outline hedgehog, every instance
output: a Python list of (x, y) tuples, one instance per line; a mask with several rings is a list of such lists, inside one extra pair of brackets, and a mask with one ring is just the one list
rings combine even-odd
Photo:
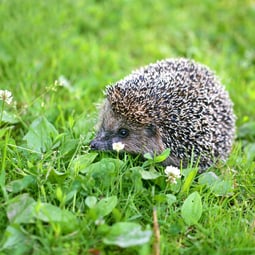
[(114, 143), (121, 142), (124, 146), (124, 151), (133, 154), (145, 154), (158, 155), (168, 148), (170, 149), (170, 155), (162, 164), (178, 167), (187, 167), (190, 162), (197, 162), (197, 166), (202, 171), (208, 168), (218, 161), (226, 161), (231, 151), (235, 135), (235, 116), (233, 110), (233, 104), (227, 92), (213, 71), (206, 66), (186, 58), (169, 58), (141, 67), (114, 84), (107, 86), (105, 91), (106, 99), (102, 105), (97, 135), (90, 143), (91, 150), (112, 151)]

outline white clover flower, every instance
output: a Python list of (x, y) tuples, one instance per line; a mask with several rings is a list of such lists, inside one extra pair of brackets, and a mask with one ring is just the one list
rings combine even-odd
[(8, 104), (12, 104), (11, 103), (13, 99), (12, 94), (10, 91), (6, 90), (0, 90), (0, 100), (1, 100)]
[(67, 88), (71, 88), (71, 85), (69, 81), (65, 76), (61, 75), (61, 77), (60, 75), (57, 81), (55, 81), (58, 85), (59, 86), (66, 87)]
[(167, 177), (167, 180), (168, 182), (176, 184), (177, 183), (176, 179), (182, 178), (181, 177), (180, 169), (177, 168), (172, 166), (167, 166), (165, 170), (165, 173)]
[(115, 142), (117, 143), (113, 143), (112, 146), (113, 150), (117, 151), (118, 152), (124, 149), (125, 146), (126, 145), (120, 142)]

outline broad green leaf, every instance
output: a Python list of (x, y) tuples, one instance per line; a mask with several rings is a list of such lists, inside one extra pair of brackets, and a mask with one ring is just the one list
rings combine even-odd
[(124, 163), (121, 160), (117, 159), (108, 158), (104, 158), (98, 162), (90, 164), (89, 166), (82, 170), (79, 171), (82, 173), (88, 173), (92, 175), (94, 177), (98, 176), (102, 177), (109, 172), (114, 172), (115, 170), (116, 169), (122, 167)]
[(72, 221), (76, 219), (74, 215), (70, 212), (69, 211), (60, 209), (60, 208), (48, 203), (40, 203), (36, 205), (35, 210), (36, 211), (35, 216), (36, 218), (41, 220), (45, 222), (67, 222), (69, 221), (73, 223), (74, 222)]
[(70, 168), (71, 166), (72, 171), (75, 171), (75, 173), (84, 172), (87, 166), (88, 167), (94, 161), (98, 154), (99, 153), (87, 153), (89, 154), (81, 155), (80, 155), (74, 159), (71, 163)]
[(67, 172), (61, 172), (54, 168), (50, 169), (47, 174), (48, 174), (48, 180), (52, 183), (56, 183), (60, 184), (64, 182), (65, 179), (68, 174)]
[[(63, 155), (69, 155), (67, 154), (71, 153), (76, 150), (76, 149), (79, 144), (79, 139), (75, 139), (67, 138), (66, 137), (61, 140), (61, 145), (59, 149), (60, 153)], [(56, 142), (56, 141), (57, 140), (53, 141)]]
[(58, 133), (54, 126), (44, 117), (40, 117), (35, 120), (32, 123), (29, 128), (29, 130), (25, 136), (24, 135), (24, 140), (26, 140), (28, 148), (35, 151), (40, 152), (45, 152), (49, 150), (53, 145), (53, 142)]
[(213, 193), (217, 196), (227, 196), (232, 195), (233, 191), (233, 182), (230, 180), (221, 180), (216, 174), (212, 172), (208, 172), (201, 175), (199, 179), (199, 183), (203, 185), (206, 185), (211, 191)]
[(89, 196), (85, 199), (85, 203), (89, 208), (93, 208), (96, 204), (97, 202), (97, 198), (93, 196)]
[(81, 172), (86, 174), (86, 179), (88, 180), (86, 184), (89, 187), (95, 186), (95, 185), (102, 190), (107, 189), (113, 185), (117, 178), (116, 179), (116, 175), (120, 168), (122, 167), (123, 163), (122, 161), (118, 159), (105, 158), (99, 161), (100, 162), (93, 163)]
[(161, 153), (161, 154), (154, 157), (154, 162), (158, 162), (156, 163), (162, 162), (168, 158), (170, 154), (170, 150), (169, 148), (165, 150)]
[(148, 230), (143, 231), (140, 225), (135, 223), (127, 222), (118, 222), (112, 226), (109, 232), (105, 238), (103, 240), (104, 243), (110, 245), (116, 245), (123, 248), (146, 244), (149, 242), (152, 235), (152, 231)]
[(34, 207), (36, 203), (34, 199), (32, 198), (27, 194), (23, 194), (13, 198), (8, 204), (7, 209), (7, 216), (10, 222), (13, 223), (29, 223), (34, 222), (34, 217), (33, 219), (34, 213)]
[(145, 153), (143, 156), (144, 158), (149, 160), (153, 160), (153, 158), (151, 154), (149, 153)]
[(202, 214), (202, 204), (201, 197), (198, 192), (194, 192), (188, 196), (184, 202), (181, 209), (181, 215), (187, 225), (190, 225), (197, 224)]
[(12, 224), (7, 227), (3, 235), (3, 238), (0, 245), (0, 251), (8, 249), (8, 250), (10, 253), (7, 254), (11, 254), (11, 250), (13, 255), (15, 249), (19, 249), (20, 253), (18, 254), (28, 254), (26, 251), (29, 249), (28, 244), (31, 243), (31, 239), (30, 241), (28, 238), (23, 232), (19, 224)]
[(170, 154), (170, 149), (167, 149), (164, 151), (159, 155), (153, 156), (149, 153), (145, 153), (143, 156), (143, 157), (151, 162), (158, 163), (162, 162), (167, 159)]
[(219, 181), (219, 177), (213, 172), (206, 172), (208, 173), (204, 173), (200, 175), (198, 180), (199, 184), (208, 186), (208, 187), (213, 185), (214, 184), (218, 181)]
[(244, 148), (244, 152), (246, 156), (248, 161), (251, 161), (255, 159), (255, 143), (248, 143)]
[(233, 184), (231, 180), (223, 180), (216, 182), (211, 188), (212, 192), (217, 196), (229, 196), (233, 194)]
[(238, 137), (238, 138), (250, 140), (254, 140), (255, 136), (255, 123), (253, 120), (252, 122), (248, 122), (244, 124), (239, 128), (237, 133)]
[(36, 207), (35, 208), (35, 218), (52, 224), (59, 224), (60, 227), (64, 230), (68, 231), (72, 231), (77, 228), (78, 224), (77, 219), (74, 214), (69, 211), (60, 208), (48, 203), (37, 203)]
[(157, 179), (157, 178), (161, 176), (161, 174), (155, 171), (151, 170), (149, 171), (143, 170), (143, 169), (142, 167), (139, 171), (139, 172), (141, 175), (142, 179), (147, 180)]
[(8, 124), (15, 124), (19, 122), (19, 121), (18, 117), (14, 114), (10, 112), (8, 112), (4, 110), (3, 113), (1, 121)]
[(21, 179), (15, 180), (9, 183), (6, 187), (7, 191), (14, 193), (20, 192), (21, 191), (25, 189), (31, 185), (31, 184), (35, 183), (35, 178), (33, 176), (29, 175), (27, 176), (26, 176)]
[(171, 206), (174, 202), (175, 203), (177, 199), (175, 198), (177, 197), (172, 194), (159, 194), (154, 196), (154, 200), (160, 203), (166, 203), (169, 205), (167, 206)]
[(175, 196), (171, 194), (166, 194), (167, 200), (168, 205), (170, 206), (171, 205), (177, 201), (176, 196)]
[(107, 215), (112, 212), (112, 211), (116, 206), (118, 201), (116, 196), (110, 196), (112, 197), (108, 197), (101, 200), (95, 205), (93, 209), (95, 209), (98, 218), (101, 217), (103, 217)]

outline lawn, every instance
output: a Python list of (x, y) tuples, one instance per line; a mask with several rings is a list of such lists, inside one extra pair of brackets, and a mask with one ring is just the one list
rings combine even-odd
[[(137, 1), (55, 0), (36, 1), (0, 0), (0, 89), (12, 92), (12, 99), (6, 93), (0, 104), (0, 254), (90, 254), (95, 255), (118, 254), (160, 255), (167, 254), (237, 254), (255, 254), (255, 47), (254, 25), (255, 21), (255, 2), (250, 0), (238, 1), (193, 0), (189, 1), (169, 0), (156, 1), (146, 0)], [(181, 169), (182, 178), (177, 180), (177, 184), (167, 182), (163, 167), (158, 163), (164, 155), (142, 161), (129, 155), (109, 154), (90, 151), (89, 142), (95, 135), (95, 126), (98, 114), (97, 110), (104, 97), (104, 88), (127, 75), (134, 69), (152, 62), (169, 57), (188, 57), (206, 65), (216, 72), (229, 92), (237, 118), (237, 136), (228, 162), (218, 164), (199, 175), (196, 168)]]

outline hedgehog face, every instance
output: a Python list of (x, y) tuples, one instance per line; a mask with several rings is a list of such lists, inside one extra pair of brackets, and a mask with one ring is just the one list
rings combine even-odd
[(100, 150), (109, 151), (113, 150), (113, 143), (121, 142), (124, 146), (124, 151), (134, 154), (142, 154), (149, 153), (153, 155), (155, 153), (161, 153), (164, 149), (164, 145), (163, 143), (157, 127), (153, 124), (143, 125), (135, 122), (130, 123), (123, 117), (113, 112), (110, 105), (108, 101), (106, 101), (101, 112), (101, 123), (96, 138), (92, 140), (90, 145), (93, 150)]

